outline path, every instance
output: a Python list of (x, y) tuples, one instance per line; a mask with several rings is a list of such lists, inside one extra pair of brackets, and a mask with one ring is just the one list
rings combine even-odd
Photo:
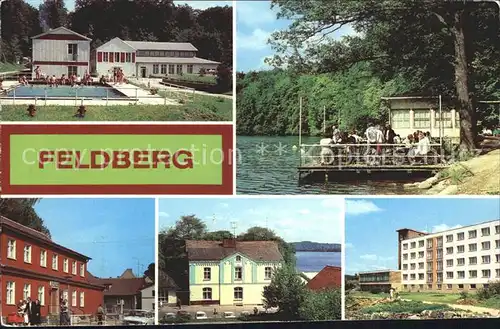
[(161, 79), (153, 79), (144, 78), (140, 79), (133, 79), (130, 81), (134, 81), (137, 83), (147, 85), (149, 81), (151, 87), (155, 87), (163, 90), (167, 90), (180, 92), (187, 93), (193, 93), (199, 95), (204, 95), (214, 97), (220, 97), (229, 99), (233, 99), (233, 95), (218, 94), (214, 94), (195, 90), (186, 88), (186, 89), (182, 88), (178, 88), (161, 84)]
[(110, 86), (131, 98), (139, 98), (138, 104), (163, 105), (179, 105), (179, 103), (169, 98), (165, 98), (158, 95), (152, 95), (149, 91), (128, 83), (121, 84), (111, 84)]

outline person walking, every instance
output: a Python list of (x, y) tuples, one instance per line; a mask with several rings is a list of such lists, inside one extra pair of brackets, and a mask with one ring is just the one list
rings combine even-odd
[(40, 325), (41, 323), (41, 304), (39, 300), (37, 299), (36, 299), (33, 305), (33, 317), (32, 324), (35, 325)]
[(97, 317), (98, 325), (102, 325), (103, 323), (104, 314), (104, 310), (101, 304), (100, 303), (97, 309), (97, 313), (96, 311)]

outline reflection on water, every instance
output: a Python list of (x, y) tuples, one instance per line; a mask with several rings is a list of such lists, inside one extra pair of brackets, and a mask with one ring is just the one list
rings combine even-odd
[[(388, 182), (362, 181), (315, 183), (299, 185), (297, 167), (300, 161), (299, 152), (293, 149), (293, 145), (298, 146), (298, 137), (269, 137), (263, 136), (255, 137), (237, 136), (238, 157), (237, 168), (237, 194), (364, 194), (412, 194), (403, 188), (403, 183)], [(319, 142), (320, 137), (306, 137), (302, 139), (302, 144), (313, 144)]]

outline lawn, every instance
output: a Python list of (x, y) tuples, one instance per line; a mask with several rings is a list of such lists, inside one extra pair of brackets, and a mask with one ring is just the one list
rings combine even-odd
[(232, 100), (227, 98), (217, 97), (202, 95), (194, 95), (185, 103), (181, 105), (124, 105), (96, 106), (86, 106), (87, 111), (85, 118), (78, 118), (74, 116), (76, 112), (76, 106), (37, 106), (37, 112), (35, 117), (31, 117), (27, 115), (27, 105), (2, 105), (1, 121), (232, 121)]
[(425, 304), (421, 302), (417, 301), (395, 301), (393, 302), (385, 303), (376, 305), (369, 307), (363, 308), (361, 312), (370, 314), (373, 313), (387, 312), (394, 313), (414, 313), (412, 314), (420, 313), (425, 310), (432, 311), (442, 311), (451, 310), (452, 308), (446, 305), (442, 304)]
[(10, 72), (22, 70), (24, 68), (23, 65), (21, 65), (10, 63), (6, 63), (0, 62), (0, 73), (3, 72)]
[(376, 299), (389, 298), (389, 294), (387, 293), (374, 293), (363, 291), (354, 291), (356, 292), (352, 292), (349, 294), (353, 297), (372, 298)]
[(402, 292), (399, 294), (402, 299), (406, 299), (416, 301), (423, 301), (440, 303), (453, 304), (457, 304), (457, 301), (461, 299), (460, 294), (450, 293), (424, 293), (406, 292)]
[(172, 81), (173, 82), (178, 81), (195, 82), (199, 82), (209, 84), (216, 84), (216, 76), (212, 75), (199, 76), (198, 74), (183, 74), (182, 76), (180, 75), (169, 75), (167, 78), (168, 81)]

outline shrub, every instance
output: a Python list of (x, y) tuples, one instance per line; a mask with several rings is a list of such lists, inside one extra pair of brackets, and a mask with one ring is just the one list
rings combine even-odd
[(466, 291), (462, 291), (460, 294), (460, 299), (463, 299), (464, 300), (468, 298), (468, 293)]
[(441, 310), (439, 311), (452, 310), (448, 305), (440, 304), (425, 304), (421, 302), (417, 301), (393, 301), (395, 302), (384, 303), (369, 307), (363, 309), (362, 312), (370, 314), (373, 313), (385, 312), (398, 313), (420, 313), (425, 310), (434, 311)]
[(477, 295), (478, 299), (485, 300), (485, 299), (496, 298), (500, 297), (500, 281), (496, 281), (489, 284), (488, 287), (479, 289), (477, 292)]
[(200, 68), (199, 72), (199, 76), (202, 77), (206, 75), (206, 69), (204, 68)]

